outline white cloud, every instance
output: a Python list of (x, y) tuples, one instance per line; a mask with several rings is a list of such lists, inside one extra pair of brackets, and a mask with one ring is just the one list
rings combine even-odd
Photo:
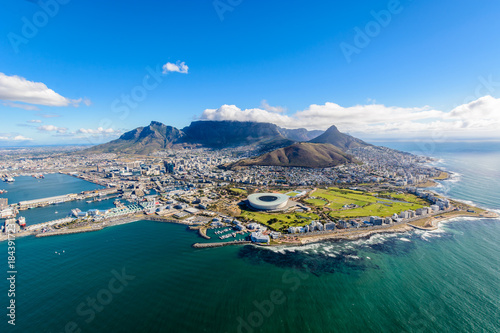
[(34, 139), (26, 137), (25, 137), (21, 135), (18, 135), (14, 137), (13, 140), (16, 141), (31, 141)]
[(105, 129), (101, 127), (100, 127), (96, 129), (89, 129), (81, 128), (75, 132), (78, 134), (87, 134), (112, 135), (116, 135), (121, 133), (121, 131), (119, 130), (115, 130), (111, 128)]
[(38, 111), (39, 109), (39, 108), (33, 105), (29, 105), (16, 103), (10, 102), (3, 102), (5, 103), (1, 103), (5, 106), (16, 108), (19, 108), (30, 111)]
[(32, 120), (26, 121), (29, 123), (42, 123), (42, 121), (38, 119), (34, 119), (36, 120)]
[(228, 120), (243, 121), (266, 122), (274, 123), (281, 126), (289, 126), (294, 120), (290, 117), (285, 115), (267, 111), (259, 108), (241, 110), (241, 109), (234, 105), (223, 105), (217, 109), (206, 109), (201, 116), (201, 120)]
[(279, 106), (270, 106), (266, 100), (262, 100), (261, 103), (261, 108), (267, 111), (277, 113), (282, 113), (286, 112), (286, 108)]
[(163, 65), (162, 70), (163, 68), (163, 74), (167, 74), (169, 72), (176, 72), (180, 73), (187, 74), (188, 72), (189, 67), (184, 63), (186, 62), (179, 62), (179, 60), (176, 64), (168, 62), (167, 63)]
[(500, 98), (496, 99), (489, 95), (487, 95), (469, 103), (461, 105), (457, 107), (452, 110), (447, 114), (447, 118), (452, 119), (457, 119), (462, 120), (470, 124), (468, 125), (489, 123), (493, 122), (498, 124), (500, 121)]
[(41, 131), (48, 132), (66, 133), (67, 132), (67, 128), (63, 127), (59, 127), (52, 125), (41, 125), (43, 126), (38, 126), (37, 129)]
[[(53, 90), (48, 88), (44, 83), (29, 81), (22, 77), (16, 75), (12, 76), (4, 75), (6, 74), (0, 72), (0, 100), (14, 101), (47, 106), (67, 106), (71, 105), (77, 107), (82, 101), (82, 99), (74, 100), (64, 97), (57, 93)], [(90, 101), (86, 101), (85, 105)]]
[[(459, 106), (448, 112), (437, 110), (427, 106), (421, 107), (405, 107), (387, 106), (380, 104), (357, 105), (348, 107), (344, 107), (334, 103), (326, 103), (322, 105), (313, 104), (306, 109), (290, 115), (284, 114), (272, 109), (255, 108), (242, 110), (234, 105), (224, 105), (217, 109), (206, 109), (199, 119), (206, 120), (226, 120), (268, 122), (287, 128), (327, 129), (330, 125), (335, 125), (342, 131), (353, 134), (377, 137), (434, 137), (439, 136), (458, 137), (500, 137), (500, 100), (490, 96), (484, 96), (473, 102)], [(263, 102), (264, 107), (268, 104)]]
[(22, 135), (13, 135), (9, 134), (5, 135), (5, 134), (1, 136), (0, 137), (0, 141), (31, 141), (34, 139), (26, 137)]

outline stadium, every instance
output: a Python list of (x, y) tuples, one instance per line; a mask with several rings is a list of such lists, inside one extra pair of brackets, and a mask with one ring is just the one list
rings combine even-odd
[(287, 207), (288, 199), (289, 201), (289, 196), (285, 194), (277, 193), (255, 193), (257, 194), (252, 194), (248, 196), (248, 202), (250, 207), (257, 210), (271, 211), (276, 210), (281, 210)]

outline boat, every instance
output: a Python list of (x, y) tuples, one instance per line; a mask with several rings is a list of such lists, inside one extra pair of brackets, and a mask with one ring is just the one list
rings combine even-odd
[(16, 180), (12, 177), (7, 177), (3, 179), (5, 180), (3, 181), (8, 182), (13, 182)]
[(8, 192), (7, 190), (1, 189), (0, 192), (0, 194), (4, 194)]
[(23, 216), (19, 217), (17, 223), (18, 221), (18, 223), (21, 227), (25, 227), (26, 225), (26, 221), (25, 217), (21, 217)]

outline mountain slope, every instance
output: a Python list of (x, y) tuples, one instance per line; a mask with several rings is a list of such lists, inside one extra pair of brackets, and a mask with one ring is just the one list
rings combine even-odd
[(338, 130), (336, 126), (332, 126), (326, 130), (323, 134), (309, 141), (309, 142), (314, 143), (326, 143), (331, 144), (345, 151), (351, 148), (363, 147), (372, 146), (372, 145), (367, 143), (362, 140), (358, 139), (346, 134), (342, 133)]
[(318, 168), (325, 168), (356, 161), (353, 157), (345, 153), (337, 147), (330, 144), (321, 144), (305, 142), (296, 143), (287, 147), (278, 149), (254, 158), (240, 160), (226, 167), (231, 169), (254, 165), (259, 166), (278, 166), (295, 167)]
[(99, 152), (103, 153), (116, 152), (128, 154), (148, 154), (154, 151), (173, 147), (177, 143), (184, 137), (184, 133), (171, 126), (167, 126), (159, 122), (153, 121), (147, 127), (140, 127), (125, 133), (117, 139), (110, 142), (93, 147), (86, 150), (88, 152)]
[(295, 129), (291, 129), (279, 128), (280, 133), (285, 137), (291, 140), (301, 142), (305, 141), (309, 141), (315, 138), (324, 133), (324, 131), (318, 130), (308, 130), (304, 128)]

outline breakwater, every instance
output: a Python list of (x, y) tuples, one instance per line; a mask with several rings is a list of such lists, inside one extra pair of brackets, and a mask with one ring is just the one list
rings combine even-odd
[(196, 243), (191, 246), (194, 248), (210, 248), (221, 247), (225, 246), (242, 244), (242, 245), (251, 243), (251, 241), (232, 241), (231, 242), (227, 242), (207, 243)]
[(160, 222), (173, 223), (187, 225), (193, 225), (193, 223), (185, 221), (178, 220), (165, 218), (163, 217), (147, 215), (143, 215), (145, 216), (141, 216), (141, 219), (146, 220)]
[(96, 231), (100, 230), (103, 228), (101, 227), (98, 227), (94, 228), (78, 229), (68, 230), (64, 230), (51, 232), (47, 232), (36, 234), (36, 237), (46, 237), (50, 236), (63, 235), (81, 233)]

